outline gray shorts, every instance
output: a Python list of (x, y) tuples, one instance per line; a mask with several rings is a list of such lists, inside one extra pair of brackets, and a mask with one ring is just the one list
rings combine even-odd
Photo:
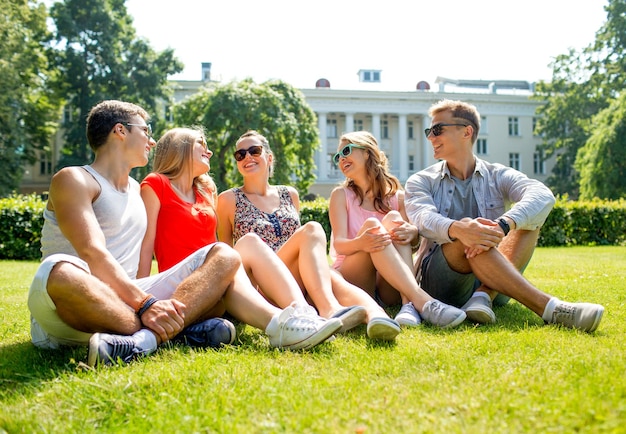
[[(92, 334), (77, 330), (64, 323), (57, 313), (56, 306), (47, 292), (47, 283), (50, 273), (56, 264), (60, 262), (68, 262), (90, 274), (90, 270), (86, 262), (75, 256), (63, 254), (55, 254), (44, 259), (38, 268), (30, 288), (28, 296), (28, 305), (31, 315), (31, 338), (34, 345), (41, 348), (55, 349), (62, 345), (86, 345)], [(173, 267), (161, 273), (140, 279), (133, 280), (135, 284), (144, 291), (153, 295), (159, 299), (169, 299), (179, 284), (195, 270), (203, 264), (209, 251), (213, 245), (208, 245), (195, 252)]]
[[(460, 307), (466, 303), (481, 283), (473, 273), (463, 274), (455, 271), (451, 269), (444, 256), (440, 245), (436, 245), (432, 253), (423, 259), (421, 267), (421, 280), (420, 284), (423, 290), (433, 297), (447, 304)], [(509, 301), (509, 297), (499, 293), (493, 301), (494, 306), (500, 306), (504, 305)]]

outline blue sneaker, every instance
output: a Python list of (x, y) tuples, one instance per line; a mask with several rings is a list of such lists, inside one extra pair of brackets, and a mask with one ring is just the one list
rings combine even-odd
[(182, 343), (190, 346), (206, 348), (207, 347), (218, 348), (222, 345), (228, 345), (234, 342), (236, 335), (236, 330), (233, 324), (228, 320), (221, 318), (212, 318), (192, 325), (187, 327), (172, 340), (173, 342)]
[(154, 349), (147, 350), (139, 347), (133, 337), (129, 336), (101, 333), (94, 333), (89, 340), (88, 361), (88, 365), (93, 367), (97, 365), (111, 365), (116, 363), (121, 360), (125, 364), (137, 358), (151, 353)]

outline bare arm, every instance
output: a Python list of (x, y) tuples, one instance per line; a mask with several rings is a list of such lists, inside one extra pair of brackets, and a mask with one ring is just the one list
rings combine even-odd
[(235, 194), (230, 190), (223, 192), (218, 196), (217, 205), (217, 230), (218, 240), (227, 244), (232, 247), (233, 245), (234, 217), (235, 209), (236, 205), (235, 200)]
[(147, 230), (143, 240), (141, 248), (140, 259), (137, 276), (139, 278), (149, 276), (151, 272), (152, 262), (154, 251), (154, 247), (156, 235), (156, 231), (158, 216), (160, 209), (160, 200), (152, 188), (146, 184), (141, 187), (141, 196), (144, 202), (146, 209), (148, 222), (147, 226)]
[(93, 275), (109, 285), (120, 297), (127, 304), (134, 309), (138, 307), (145, 295), (131, 280), (124, 270), (106, 248), (106, 240), (98, 222), (91, 203), (100, 195), (100, 186), (86, 171), (78, 167), (70, 167), (62, 170), (54, 176), (51, 182), (49, 194), (49, 206), (55, 213), (61, 231), (74, 248), (80, 258), (86, 261)]

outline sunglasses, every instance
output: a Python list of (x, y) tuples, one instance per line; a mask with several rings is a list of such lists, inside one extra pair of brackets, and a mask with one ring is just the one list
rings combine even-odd
[(246, 158), (246, 154), (248, 153), (252, 156), (257, 157), (261, 155), (263, 151), (263, 147), (261, 146), (256, 145), (250, 147), (246, 149), (240, 149), (234, 152), (234, 156), (236, 161), (239, 162), (245, 159)]
[(144, 132), (148, 137), (152, 137), (152, 129), (150, 124), (144, 125), (140, 124), (126, 123), (119, 122), (123, 125), (127, 127), (136, 126), (142, 129)]
[(442, 128), (442, 127), (447, 126), (461, 126), (465, 127), (469, 126), (467, 124), (451, 123), (438, 123), (429, 128), (426, 128), (424, 131), (427, 139), (431, 133), (435, 136), (439, 136), (443, 133)]
[(337, 153), (334, 155), (333, 159), (334, 163), (338, 165), (339, 162), (341, 157), (348, 157), (352, 152), (352, 148), (363, 149), (365, 149), (365, 147), (350, 143), (345, 146)]

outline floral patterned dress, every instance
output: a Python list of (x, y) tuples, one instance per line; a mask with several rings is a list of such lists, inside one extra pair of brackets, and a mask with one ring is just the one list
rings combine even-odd
[(280, 199), (280, 204), (278, 209), (272, 213), (267, 213), (260, 210), (249, 200), (240, 188), (233, 188), (236, 199), (236, 206), (234, 218), (234, 223), (233, 244), (237, 242), (242, 236), (250, 232), (255, 233), (276, 252), (291, 236), (300, 226), (300, 221), (299, 214), (296, 209), (286, 186), (277, 186)]

